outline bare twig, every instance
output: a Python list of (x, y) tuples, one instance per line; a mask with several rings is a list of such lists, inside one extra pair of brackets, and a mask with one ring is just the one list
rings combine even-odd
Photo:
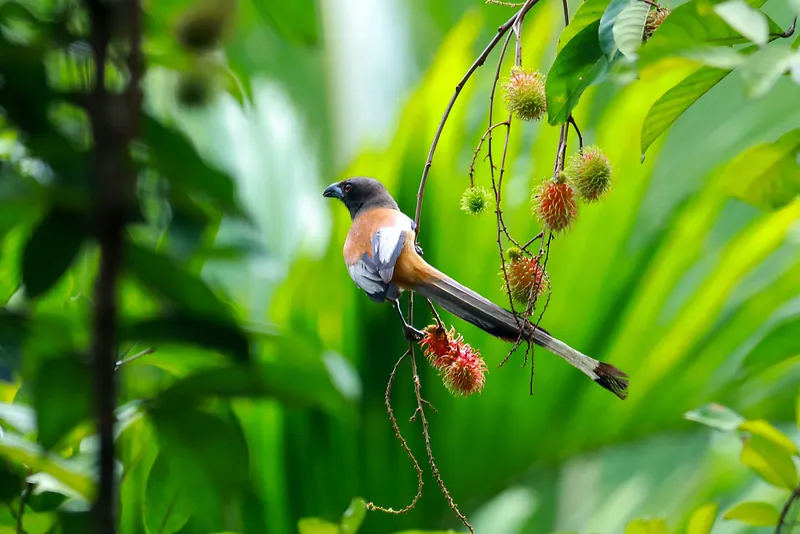
[(367, 510), (379, 511), (394, 514), (402, 514), (406, 513), (415, 507), (422, 495), (423, 487), (423, 471), (420, 465), (402, 434), (400, 429), (391, 404), (391, 392), (398, 368), (405, 358), (409, 356), (410, 352), (406, 351), (395, 364), (391, 373), (389, 379), (385, 393), (385, 401), (390, 421), (397, 437), (400, 442), (402, 447), (413, 464), (417, 475), (417, 491), (411, 502), (404, 507), (398, 510), (382, 507), (370, 502), (366, 504)]
[(499, 27), (497, 33), (471, 66), (456, 86), (453, 94), (444, 112), (433, 139), (423, 171), (417, 195), (417, 201), (415, 215), (416, 230), (417, 240), (420, 232), (420, 220), (426, 182), (440, 137), (452, 109), (460, 93), (464, 86), (478, 68), (484, 64), (488, 56), (506, 33), (516, 21), (535, 5), (538, 0), (528, 0), (516, 14), (505, 23)]
[(544, 236), (544, 231), (540, 231), (537, 235), (532, 238), (521, 247), (520, 246), (521, 250), (522, 250), (527, 252), (527, 248), (535, 242), (540, 239)]
[(123, 365), (129, 363), (138, 359), (144, 356), (151, 354), (155, 352), (155, 348), (148, 348), (130, 357), (120, 360), (116, 362), (114, 370), (116, 371)]
[(779, 38), (787, 38), (791, 37), (794, 33), (796, 28), (798, 18), (799, 17), (795, 16), (789, 28), (783, 33), (778, 35)]
[(507, 126), (510, 124), (506, 121), (502, 121), (504, 122), (497, 123), (490, 126), (482, 136), (473, 154), (470, 166), (469, 173), (470, 183), (471, 187), (474, 187), (474, 180), (475, 166), (477, 158), (484, 143), (494, 129), (500, 126)]
[(524, 2), (520, 3), (502, 2), (504, 1), (496, 0), (486, 0), (486, 3), (500, 6), (509, 7), (519, 7), (524, 5)]
[(570, 114), (568, 118), (568, 123), (572, 125), (575, 132), (578, 137), (579, 143), (579, 149), (582, 150), (583, 148), (583, 140), (581, 132), (575, 120), (574, 119), (572, 114)]

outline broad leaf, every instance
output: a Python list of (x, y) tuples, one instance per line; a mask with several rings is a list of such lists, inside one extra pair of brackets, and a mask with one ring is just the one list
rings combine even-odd
[(269, 25), (286, 40), (305, 45), (316, 45), (319, 41), (319, 15), (316, 8), (317, 3), (313, 0), (294, 0), (290, 2), (277, 2), (270, 0), (252, 0), (255, 7)]
[[(730, 52), (729, 46), (748, 42), (750, 41), (726, 23), (714, 10), (714, 6), (721, 2), (718, 0), (691, 0), (674, 9), (640, 51), (639, 66), (644, 66), (671, 56), (680, 56), (689, 57), (704, 49), (719, 47)], [(768, 19), (769, 33), (779, 33), (783, 30), (772, 20)], [(764, 0), (752, 0), (747, 4), (757, 8), (764, 4)]]
[(736, 505), (732, 508), (724, 513), (723, 518), (727, 520), (734, 520), (742, 522), (752, 526), (760, 527), (773, 526), (777, 525), (779, 517), (779, 512), (773, 505), (762, 502), (745, 502)]
[(686, 534), (710, 534), (715, 521), (718, 508), (717, 503), (707, 503), (697, 508), (690, 517), (687, 525)]
[(731, 193), (738, 198), (757, 207), (768, 210), (781, 208), (794, 200), (800, 193), (800, 167), (796, 159), (800, 153), (800, 128), (786, 134), (774, 142), (756, 145), (748, 149), (735, 158), (724, 171), (722, 179)]
[(667, 525), (665, 519), (637, 519), (628, 524), (625, 529), (625, 534), (668, 534)]
[(154, 401), (175, 406), (189, 406), (210, 398), (273, 398), (286, 404), (319, 408), (334, 413), (341, 413), (344, 400), (333, 384), (330, 376), (322, 360), (310, 361), (303, 358), (286, 357), (281, 359), (261, 362), (257, 365), (234, 365), (227, 367), (204, 370), (186, 377), (160, 394)]
[[(613, 31), (617, 18), (624, 10), (638, 0), (611, 0), (601, 18), (598, 30), (598, 38), (601, 50), (609, 60), (613, 60), (616, 56), (618, 49), (617, 43), (615, 41)], [(647, 9), (649, 9), (649, 5), (642, 2)]]
[(37, 417), (38, 441), (47, 449), (53, 448), (69, 432), (79, 424), (90, 419), (92, 412), (92, 393), (91, 370), (86, 362), (82, 361), (78, 355), (67, 356), (44, 360), (41, 364), (33, 384), (34, 395), (33, 402)]
[(31, 298), (38, 297), (50, 289), (69, 268), (77, 256), (81, 245), (86, 235), (84, 219), (79, 214), (54, 207), (45, 217), (34, 230), (24, 249), (22, 259), (22, 280), (25, 286), (26, 295)]
[(796, 53), (788, 48), (775, 46), (762, 48), (751, 55), (739, 69), (740, 74), (744, 80), (747, 94), (750, 98), (758, 98), (768, 93), (774, 86), (780, 78), (791, 66)]
[(650, 5), (640, 0), (634, 0), (629, 5), (624, 8), (617, 17), (612, 30), (614, 42), (621, 53), (626, 56), (632, 58), (636, 57), (636, 53), (642, 44), (643, 35), (648, 15), (651, 9)]
[(740, 459), (742, 463), (755, 471), (761, 478), (775, 486), (792, 490), (797, 486), (797, 471), (793, 461), (791, 453), (758, 435), (752, 435), (745, 439)]
[(304, 518), (299, 520), (298, 525), (297, 524), (299, 534), (341, 534), (339, 526), (319, 518)]
[(247, 445), (240, 429), (231, 421), (220, 416), (191, 407), (154, 407), (150, 408), (150, 418), (157, 432), (160, 452), (170, 464), (170, 477), (174, 477), (180, 487), (190, 489), (195, 511), (212, 516), (219, 516), (226, 500), (246, 486), (249, 466)]
[(193, 507), (190, 488), (181, 486), (180, 481), (173, 473), (173, 466), (166, 455), (158, 455), (148, 475), (142, 512), (145, 526), (148, 534), (172, 534), (179, 531), (186, 524), (193, 512)]
[(0, 456), (19, 465), (23, 465), (37, 472), (45, 473), (55, 479), (78, 495), (86, 499), (91, 499), (94, 493), (94, 483), (91, 476), (83, 465), (71, 460), (64, 459), (54, 454), (49, 453), (40, 447), (10, 432), (3, 432), (0, 436)]
[(241, 214), (241, 209), (235, 192), (234, 183), (230, 176), (209, 166), (201, 157), (185, 135), (178, 131), (167, 127), (151, 117), (146, 117), (143, 123), (143, 129), (149, 149), (151, 162), (157, 171), (170, 181), (174, 185), (203, 196), (212, 201), (231, 214)]
[(352, 499), (349, 507), (343, 514), (340, 527), (341, 527), (341, 534), (356, 534), (359, 530), (366, 516), (367, 510), (363, 499), (357, 497)]
[(700, 423), (715, 429), (723, 431), (731, 431), (737, 429), (745, 420), (742, 416), (727, 407), (717, 404), (711, 403), (686, 413), (684, 416), (688, 420)]
[(218, 351), (240, 361), (248, 361), (250, 357), (248, 339), (238, 325), (230, 321), (223, 320), (184, 313), (176, 313), (142, 321), (133, 324), (123, 330), (124, 338), (130, 341), (149, 344), (168, 343), (188, 344)]
[(710, 67), (701, 67), (668, 91), (652, 105), (643, 123), (641, 137), (641, 150), (643, 156), (654, 141), (672, 125), (687, 109), (731, 72), (729, 69), (721, 69)]
[(28, 321), (26, 315), (3, 308), (0, 311), (0, 361), (7, 365), (12, 369), (16, 369), (20, 366), (22, 346), (27, 336), (28, 328)]
[(546, 91), (549, 124), (565, 123), (572, 111), (578, 103), (581, 95), (589, 86), (603, 78), (608, 71), (609, 63), (601, 51), (597, 35), (600, 22), (596, 21), (579, 32), (561, 51), (557, 56), (547, 76)]
[(601, 19), (609, 4), (609, 0), (586, 0), (582, 2), (567, 26), (563, 30), (558, 41), (558, 52), (576, 35), (587, 26)]
[(729, 26), (737, 31), (743, 36), (756, 44), (763, 45), (767, 43), (769, 36), (769, 25), (765, 15), (759, 10), (752, 7), (743, 0), (726, 0), (725, 2), (715, 5), (714, 10)]
[(230, 310), (227, 304), (220, 300), (202, 279), (184, 269), (169, 257), (129, 241), (126, 251), (127, 268), (142, 284), (177, 308), (181, 308), (202, 315), (222, 317), (230, 317)]
[(800, 454), (797, 447), (792, 440), (768, 422), (763, 420), (747, 420), (739, 426), (739, 430), (755, 435), (759, 436), (767, 440), (781, 448), (787, 452), (794, 455)]
[(0, 419), (15, 430), (21, 434), (25, 434), (36, 431), (36, 413), (32, 407), (22, 404), (0, 403)]

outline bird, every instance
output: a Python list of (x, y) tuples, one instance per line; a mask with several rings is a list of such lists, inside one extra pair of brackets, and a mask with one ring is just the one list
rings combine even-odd
[(624, 400), (628, 395), (628, 376), (615, 367), (587, 356), (554, 337), (544, 329), (494, 303), (436, 269), (423, 259), (421, 250), (416, 242), (416, 222), (403, 213), (395, 200), (379, 180), (367, 177), (352, 177), (332, 184), (324, 190), (323, 196), (340, 200), (349, 211), (351, 223), (343, 248), (344, 263), (353, 282), (375, 302), (391, 302), (401, 317), (405, 336), (410, 340), (419, 341), (423, 333), (407, 323), (400, 306), (400, 295), (405, 291), (415, 292), (442, 308), (497, 338), (514, 343), (520, 338), (538, 345), (559, 356), (604, 388)]

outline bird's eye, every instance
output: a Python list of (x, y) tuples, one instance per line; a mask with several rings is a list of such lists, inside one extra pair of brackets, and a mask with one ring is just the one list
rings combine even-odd
[(352, 185), (350, 184), (346, 184), (343, 189), (343, 190), (345, 193), (349, 193), (351, 191), (352, 187)]

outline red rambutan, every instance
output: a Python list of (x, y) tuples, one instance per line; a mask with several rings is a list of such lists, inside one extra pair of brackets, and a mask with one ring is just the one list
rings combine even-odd
[(544, 227), (556, 233), (569, 229), (577, 214), (578, 208), (574, 188), (566, 180), (561, 172), (558, 177), (544, 182), (534, 190), (532, 201), (533, 212)]

